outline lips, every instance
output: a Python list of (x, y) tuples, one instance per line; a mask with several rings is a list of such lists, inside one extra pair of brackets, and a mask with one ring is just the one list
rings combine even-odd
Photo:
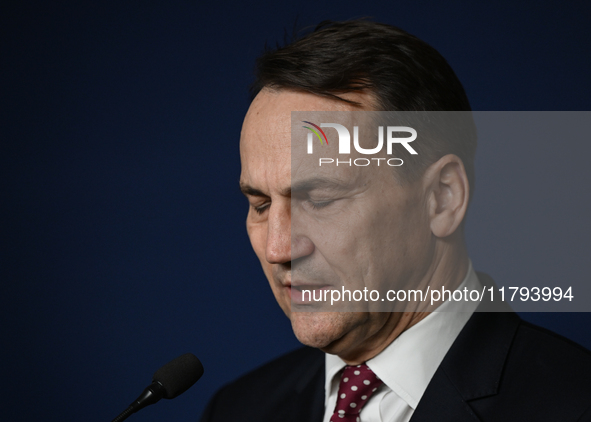
[[(292, 280), (292, 271), (285, 271), (287, 272), (274, 274), (276, 282), (281, 285), (288, 295), (292, 305), (316, 305), (324, 303), (318, 299), (324, 299), (325, 295), (324, 291), (332, 288), (333, 286), (324, 282), (323, 280), (315, 280), (311, 282), (310, 279), (302, 280)], [(327, 300), (330, 301), (330, 293), (326, 293)], [(304, 295), (303, 291), (307, 291)]]
[[(295, 284), (287, 286), (292, 303), (300, 305), (301, 304), (306, 304), (321, 303), (323, 300), (325, 295), (324, 291), (332, 289), (330, 285), (322, 285), (300, 284)], [(304, 293), (302, 292), (307, 291)]]

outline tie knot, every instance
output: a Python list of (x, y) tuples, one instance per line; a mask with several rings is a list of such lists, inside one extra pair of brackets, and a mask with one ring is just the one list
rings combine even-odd
[(372, 395), (382, 383), (382, 382), (365, 363), (357, 366), (346, 366), (342, 374), (339, 388), (336, 407), (331, 422), (355, 422), (359, 421), (358, 415), (365, 404)]

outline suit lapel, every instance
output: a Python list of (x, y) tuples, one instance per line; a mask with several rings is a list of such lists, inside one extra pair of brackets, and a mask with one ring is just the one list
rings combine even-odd
[(476, 422), (480, 421), (469, 406), (463, 399), (446, 375), (436, 373), (420, 401), (410, 421), (413, 422)]
[(497, 394), (500, 380), (505, 362), (520, 320), (518, 316), (511, 312), (500, 313), (476, 312), (472, 316), (452, 346), (431, 380), (412, 417), (411, 422), (449, 422), (469, 421), (474, 422), (480, 420), (469, 405), (469, 401)]

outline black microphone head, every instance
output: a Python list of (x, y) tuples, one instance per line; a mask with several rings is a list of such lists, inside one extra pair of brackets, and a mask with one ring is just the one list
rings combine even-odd
[(202, 364), (197, 357), (190, 353), (188, 353), (178, 357), (165, 365), (155, 372), (153, 376), (153, 381), (157, 381), (164, 387), (165, 391), (164, 399), (171, 399), (176, 397), (184, 392), (189, 388), (203, 375), (204, 371)]

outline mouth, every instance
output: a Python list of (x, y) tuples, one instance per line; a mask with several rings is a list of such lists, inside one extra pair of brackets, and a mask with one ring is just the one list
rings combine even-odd
[(290, 284), (285, 286), (289, 294), (291, 302), (296, 305), (317, 304), (325, 302), (326, 300), (330, 301), (330, 297), (329, 290), (333, 287), (329, 285), (295, 284)]

